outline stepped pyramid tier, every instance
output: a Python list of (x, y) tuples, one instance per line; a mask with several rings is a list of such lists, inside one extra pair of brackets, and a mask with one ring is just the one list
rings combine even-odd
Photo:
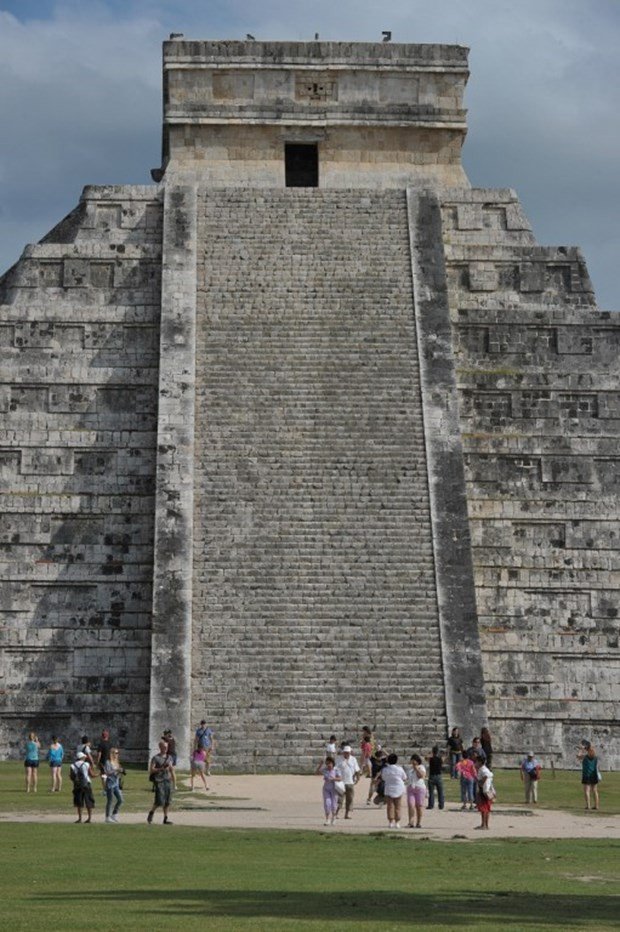
[(2, 747), (18, 755), (26, 730), (72, 739), (110, 727), (129, 758), (144, 759), (166, 726), (175, 730), (182, 755), (203, 716), (218, 733), (218, 763), (231, 769), (310, 769), (331, 731), (353, 740), (364, 723), (401, 754), (442, 742), (456, 724), (467, 738), (489, 723), (499, 764), (514, 765), (529, 747), (558, 766), (572, 766), (578, 741), (593, 739), (606, 765), (618, 766), (617, 737), (620, 517), (620, 381), (614, 365), (620, 340), (618, 316), (599, 311), (579, 249), (538, 245), (514, 191), (472, 189), (461, 167), (468, 51), (458, 46), (340, 43), (185, 41), (164, 42), (164, 154), (151, 186), (87, 187), (76, 209), (0, 279), (2, 535)]

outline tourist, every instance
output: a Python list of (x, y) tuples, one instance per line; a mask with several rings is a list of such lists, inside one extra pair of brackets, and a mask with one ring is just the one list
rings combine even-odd
[(204, 748), (196, 748), (192, 753), (190, 764), (190, 790), (193, 791), (195, 778), (197, 775), (202, 780), (205, 791), (209, 789), (207, 784), (205, 775), (206, 765), (206, 752)]
[(458, 727), (454, 727), (448, 739), (448, 748), (450, 756), (450, 774), (451, 778), (456, 779), (459, 775), (456, 770), (456, 765), (463, 757), (463, 741)]
[[(105, 766), (109, 758), (111, 748), (110, 733), (108, 729), (103, 729), (97, 746), (94, 752), (94, 765), (98, 770), (104, 795), (106, 790)], [(93, 758), (91, 753), (91, 760)]]
[(384, 782), (384, 793), (387, 805), (387, 813), (388, 823), (390, 828), (400, 829), (402, 799), (405, 794), (408, 776), (404, 769), (398, 763), (398, 757), (394, 752), (387, 756), (387, 761), (382, 770), (382, 778)]
[(81, 752), (87, 759), (91, 768), (95, 768), (95, 764), (89, 738), (85, 733), (78, 744), (76, 751), (76, 759)]
[(24, 763), (26, 792), (37, 792), (38, 780), (39, 754), (41, 745), (36, 733), (30, 732), (27, 737), (25, 748), (25, 758)]
[(354, 788), (360, 777), (361, 771), (358, 762), (351, 752), (352, 750), (350, 745), (346, 745), (342, 748), (342, 752), (335, 762), (336, 767), (341, 774), (345, 789), (345, 819), (352, 819), (351, 811), (353, 807), (354, 795)]
[(439, 746), (433, 746), (431, 755), (428, 758), (428, 809), (434, 809), (435, 790), (437, 792), (438, 804), (438, 808), (443, 810), (444, 806), (444, 790), (442, 777), (443, 759), (439, 753)]
[(475, 797), (475, 786), (477, 771), (473, 759), (467, 756), (456, 764), (456, 769), (457, 773), (460, 778), (460, 786), (461, 810), (466, 810), (468, 805), (470, 810), (473, 810)]
[(492, 758), (493, 752), (491, 735), (488, 727), (484, 727), (481, 729), (480, 740), (480, 746), (485, 755), (486, 763), (490, 770), (492, 764)]
[(481, 816), (481, 824), (474, 828), (488, 830), (492, 803), (495, 798), (495, 791), (493, 785), (493, 774), (486, 763), (486, 759), (479, 753), (474, 759), (474, 763), (477, 771), (476, 782), (476, 806)]
[(56, 736), (52, 736), (50, 746), (47, 752), (47, 759), (50, 767), (51, 783), (51, 792), (60, 792), (62, 788), (62, 773), (61, 769), (64, 756), (64, 748)]
[(335, 761), (338, 750), (337, 743), (337, 739), (336, 735), (332, 734), (329, 738), (324, 747), (323, 762), (329, 756), (333, 757)]
[(367, 805), (370, 805), (372, 799), (373, 793), (376, 793), (374, 804), (379, 805), (385, 803), (384, 790), (384, 785), (382, 777), (382, 770), (387, 761), (387, 754), (378, 744), (371, 758), (371, 779), (367, 799)]
[(477, 756), (481, 756), (486, 763), (486, 753), (482, 747), (481, 743), (481, 739), (476, 735), (472, 740), (470, 747), (466, 750), (466, 756), (474, 762)]
[(103, 769), (103, 775), (105, 779), (106, 804), (105, 823), (118, 823), (118, 813), (123, 803), (122, 784), (121, 779), (125, 772), (120, 763), (119, 756), (119, 749), (111, 747)]
[(76, 759), (70, 769), (70, 775), (73, 785), (73, 802), (78, 814), (76, 824), (81, 823), (84, 807), (87, 812), (87, 819), (83, 821), (87, 824), (92, 821), (92, 813), (95, 807), (95, 802), (92, 790), (92, 777), (91, 762), (83, 751), (79, 751), (76, 755)]
[(166, 742), (168, 751), (168, 755), (172, 764), (172, 779), (173, 789), (177, 790), (176, 771), (176, 766), (178, 757), (176, 747), (176, 739), (171, 729), (165, 729), (162, 736), (162, 740)]
[(168, 813), (172, 797), (172, 764), (167, 752), (167, 743), (161, 739), (158, 746), (160, 752), (152, 757), (149, 768), (149, 776), (154, 786), (155, 797), (154, 802), (147, 816), (147, 823), (152, 824), (154, 813), (161, 806), (163, 810), (163, 824), (168, 825), (174, 824), (168, 819)]
[[(594, 746), (588, 743), (587, 751), (581, 756), (582, 772), (582, 783), (584, 790), (586, 806), (586, 810), (594, 809), (598, 811), (599, 805), (599, 796), (598, 785), (601, 781), (599, 766)], [(594, 805), (591, 807), (591, 794), (594, 798)]]
[(411, 766), (409, 771), (407, 792), (408, 814), (409, 819), (407, 828), (421, 828), (423, 810), (426, 804), (427, 795), (427, 791), (425, 779), (427, 772), (421, 757), (417, 754), (413, 754), (410, 759)]
[(365, 726), (360, 743), (361, 759), (362, 759), (361, 770), (363, 774), (370, 778), (372, 773), (371, 760), (373, 752), (372, 734), (369, 729)]
[(195, 733), (194, 749), (201, 747), (206, 751), (206, 774), (210, 776), (211, 770), (212, 755), (215, 751), (215, 738), (213, 730), (207, 724), (206, 720), (203, 719)]
[(525, 804), (538, 803), (538, 785), (542, 766), (530, 750), (521, 763), (520, 772), (521, 781), (524, 783), (525, 793)]
[(110, 733), (108, 729), (103, 729), (97, 746), (95, 750), (94, 764), (102, 774), (106, 763), (109, 758), (111, 748)]
[[(323, 776), (323, 784), (322, 791), (324, 812), (325, 818), (324, 825), (333, 825), (340, 805), (338, 784), (343, 783), (341, 771), (336, 767), (334, 756), (328, 755), (325, 759), (320, 762), (315, 772)], [(341, 790), (345, 791), (344, 783)]]

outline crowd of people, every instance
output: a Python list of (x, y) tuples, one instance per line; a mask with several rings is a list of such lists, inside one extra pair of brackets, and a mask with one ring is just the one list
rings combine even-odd
[[(333, 825), (343, 809), (345, 819), (351, 819), (355, 786), (364, 774), (370, 779), (366, 803), (385, 806), (389, 828), (401, 828), (401, 814), (406, 799), (408, 821), (406, 828), (421, 828), (424, 809), (433, 809), (437, 800), (439, 810), (445, 807), (444, 768), (448, 771), (451, 779), (459, 781), (461, 810), (477, 810), (480, 815), (479, 829), (488, 830), (493, 802), (496, 798), (492, 767), (493, 753), (492, 738), (488, 727), (483, 727), (467, 747), (457, 727), (452, 728), (444, 751), (436, 744), (427, 757), (414, 752), (405, 766), (401, 765), (395, 753), (389, 753), (376, 741), (370, 728), (364, 725), (359, 744), (360, 766), (348, 740), (338, 744), (336, 735), (331, 735), (316, 770), (323, 778), (323, 805), (326, 825)], [(601, 777), (598, 758), (592, 744), (584, 739), (577, 752), (577, 760), (581, 763), (586, 809), (598, 809)], [(537, 804), (542, 765), (531, 750), (521, 760), (519, 771), (524, 788), (526, 804)]]
[[(375, 738), (371, 729), (364, 725), (359, 742), (359, 762), (351, 743), (345, 740), (338, 743), (336, 735), (330, 736), (315, 772), (323, 777), (323, 804), (325, 825), (333, 825), (344, 809), (344, 819), (352, 819), (356, 784), (365, 776), (369, 779), (366, 805), (385, 806), (388, 827), (400, 829), (405, 803), (407, 811), (407, 828), (422, 828), (424, 810), (445, 807), (444, 768), (459, 783), (461, 810), (477, 810), (480, 815), (479, 829), (488, 829), (493, 801), (496, 797), (492, 768), (493, 750), (491, 734), (485, 726), (466, 748), (458, 727), (452, 728), (444, 750), (437, 744), (426, 757), (414, 752), (404, 767), (395, 752), (388, 753)], [(105, 823), (117, 823), (123, 802), (123, 779), (125, 771), (121, 764), (119, 748), (111, 743), (109, 730), (103, 729), (96, 745), (92, 745), (87, 735), (82, 735), (69, 770), (78, 823), (91, 823), (95, 804), (93, 781), (100, 780), (105, 799)], [(156, 754), (149, 761), (149, 776), (154, 794), (153, 803), (147, 814), (147, 822), (151, 824), (157, 810), (162, 808), (164, 825), (172, 825), (169, 815), (173, 792), (177, 787), (176, 767), (178, 758), (175, 736), (169, 728), (162, 733)], [(190, 790), (194, 791), (195, 779), (200, 780), (205, 791), (215, 748), (215, 733), (203, 718), (195, 731), (190, 756)], [(586, 809), (598, 809), (601, 777), (598, 758), (592, 744), (584, 739), (576, 752), (581, 767)], [(542, 764), (529, 750), (521, 762), (519, 770), (527, 804), (537, 804)], [(26, 738), (24, 759), (26, 792), (38, 792), (38, 765), (43, 757), (41, 741), (32, 731)], [(50, 767), (50, 792), (61, 792), (63, 783), (62, 768), (66, 752), (58, 737), (53, 735), (44, 757)]]
[[(94, 783), (99, 779), (105, 799), (105, 823), (118, 823), (120, 810), (123, 804), (123, 777), (127, 774), (120, 761), (120, 749), (111, 743), (109, 729), (103, 729), (96, 745), (92, 744), (87, 734), (82, 735), (69, 768), (73, 802), (77, 815), (76, 823), (91, 823), (95, 805)], [(158, 744), (158, 752), (150, 759), (148, 772), (154, 795), (153, 804), (147, 815), (147, 822), (151, 823), (158, 807), (163, 809), (163, 824), (173, 824), (168, 816), (173, 791), (177, 786), (176, 768), (177, 758), (176, 739), (171, 729), (165, 729)], [(51, 780), (50, 792), (60, 792), (62, 788), (62, 766), (65, 761), (65, 750), (57, 735), (52, 736), (48, 750), (43, 754), (40, 740), (36, 733), (30, 732), (26, 738), (24, 760), (26, 792), (37, 793), (39, 765), (43, 759), (49, 764)], [(195, 775), (201, 776), (206, 790), (205, 773), (209, 775), (212, 756), (215, 750), (215, 737), (213, 731), (203, 719), (195, 732), (190, 760), (192, 791)]]
[[(352, 815), (355, 786), (364, 775), (370, 780), (366, 805), (385, 806), (389, 828), (400, 829), (405, 799), (407, 808), (407, 828), (422, 828), (424, 809), (434, 809), (436, 796), (439, 810), (446, 806), (443, 779), (444, 758), (437, 744), (425, 759), (418, 752), (411, 755), (406, 766), (400, 765), (397, 753), (389, 753), (376, 741), (370, 728), (364, 725), (359, 743), (361, 767), (348, 741), (342, 741), (339, 746), (335, 735), (331, 735), (325, 746), (323, 756), (315, 771), (323, 777), (323, 805), (326, 825), (333, 825), (344, 806), (344, 819), (351, 819)], [(480, 829), (488, 829), (492, 802), (496, 795), (490, 765), (492, 757), (491, 737), (487, 728), (482, 729), (481, 736), (474, 738), (470, 747), (465, 750), (457, 727), (452, 731), (448, 744), (451, 777), (460, 778), (462, 809), (477, 807), (481, 817)]]

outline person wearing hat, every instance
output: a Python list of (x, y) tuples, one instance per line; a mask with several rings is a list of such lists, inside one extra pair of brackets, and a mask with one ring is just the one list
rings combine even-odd
[(525, 786), (525, 800), (526, 804), (538, 802), (538, 783), (540, 778), (541, 764), (535, 757), (532, 751), (529, 751), (521, 764), (520, 773), (521, 780)]
[(341, 753), (336, 762), (336, 767), (340, 773), (345, 787), (345, 819), (352, 819), (351, 812), (353, 806), (354, 792), (354, 788), (361, 775), (361, 769), (356, 759), (352, 754), (352, 750), (350, 745), (343, 745)]
[(92, 812), (95, 806), (95, 802), (92, 790), (92, 777), (90, 761), (84, 751), (78, 751), (75, 760), (70, 769), (70, 777), (73, 784), (73, 802), (77, 811), (78, 817), (76, 823), (82, 823), (82, 817), (83, 809), (86, 808), (87, 814), (86, 825), (92, 821)]

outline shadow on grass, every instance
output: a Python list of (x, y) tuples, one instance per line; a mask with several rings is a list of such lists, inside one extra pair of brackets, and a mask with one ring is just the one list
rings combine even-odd
[[(47, 894), (35, 898), (48, 904), (57, 901), (66, 906), (78, 901), (95, 909), (95, 902), (105, 905), (129, 903), (144, 916), (150, 912), (155, 916), (176, 920), (191, 919), (278, 919), (320, 921), (336, 925), (339, 919), (348, 924), (367, 921), (371, 916), (379, 917), (379, 925), (423, 923), (424, 928), (441, 927), (448, 928), (479, 926), (487, 923), (521, 929), (540, 926), (584, 929), (595, 923), (604, 923), (617, 928), (620, 903), (618, 896), (568, 896), (505, 891), (479, 892), (454, 896), (369, 890), (357, 892), (267, 891), (232, 891), (212, 890), (206, 888), (189, 890), (139, 889), (121, 891), (84, 890), (77, 893)], [(127, 919), (130, 923), (131, 909), (127, 909)]]

